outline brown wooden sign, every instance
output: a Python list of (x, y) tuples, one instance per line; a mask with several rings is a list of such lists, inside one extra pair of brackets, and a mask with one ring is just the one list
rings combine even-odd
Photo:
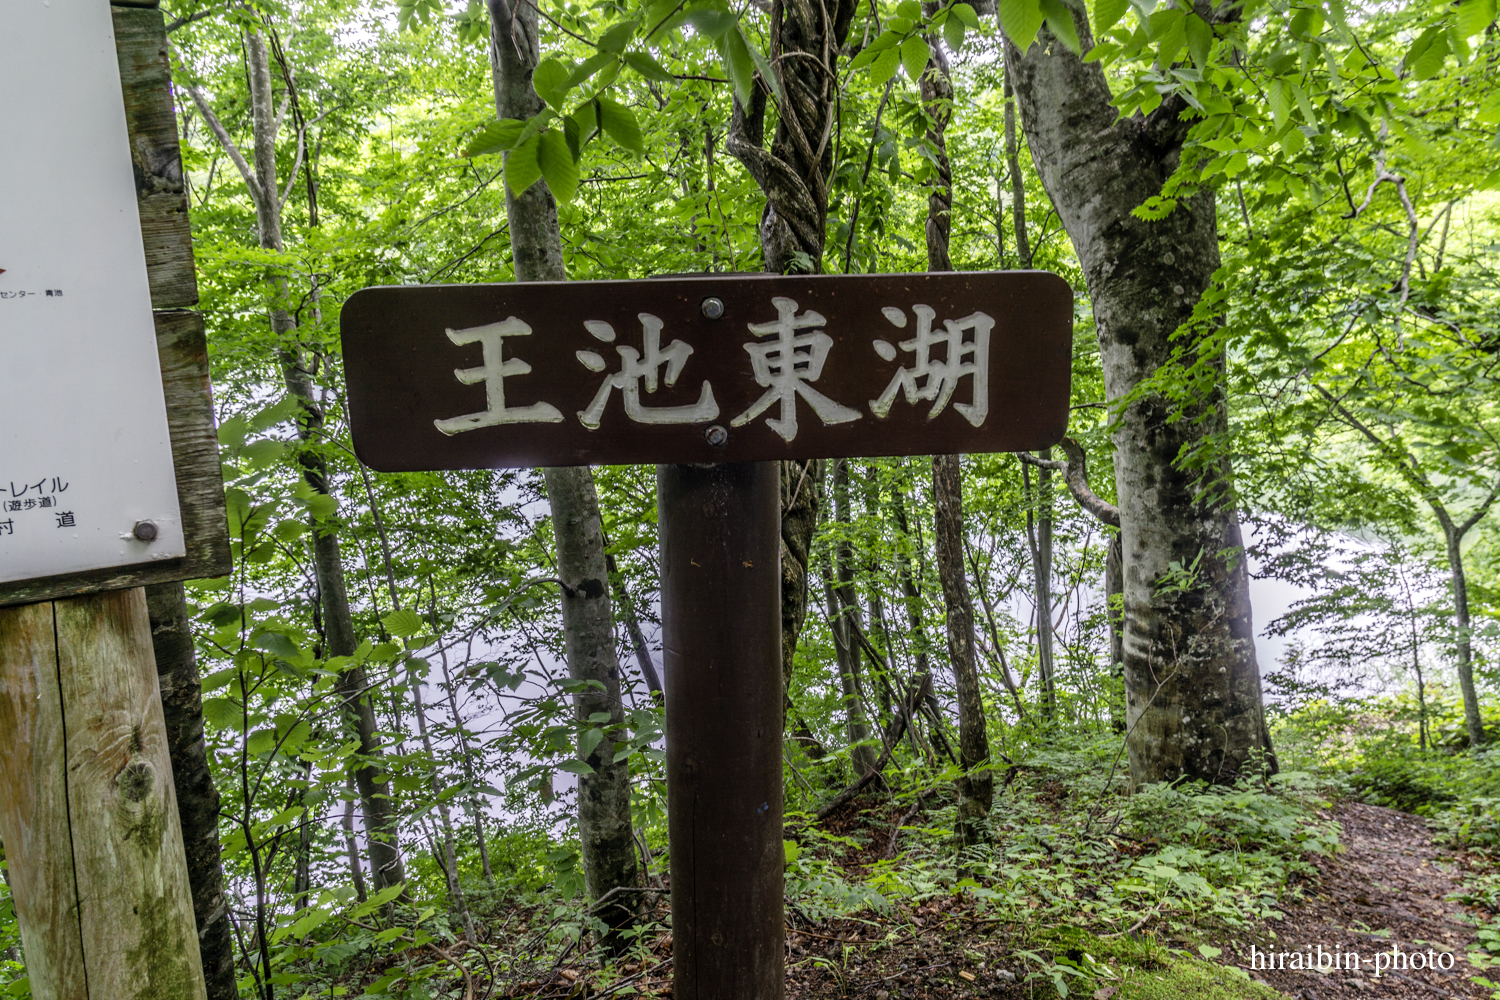
[(380, 471), (589, 464), (685, 463), (1030, 450), (1055, 445), (1065, 433), (1069, 406), (1073, 297), (1067, 282), (1046, 272), (974, 272), (853, 276), (712, 275), (650, 280), (367, 288), (348, 299), (340, 317), (354, 444), (363, 462)]

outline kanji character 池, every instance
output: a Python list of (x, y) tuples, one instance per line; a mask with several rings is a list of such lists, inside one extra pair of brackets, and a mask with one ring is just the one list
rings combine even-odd
[(767, 425), (789, 443), (797, 435), (796, 396), (801, 395), (825, 425), (849, 422), (863, 417), (860, 412), (838, 403), (809, 386), (821, 376), (833, 339), (821, 329), (827, 321), (813, 310), (797, 316), (798, 305), (793, 299), (777, 296), (772, 301), (778, 313), (777, 321), (748, 325), (749, 330), (758, 336), (776, 335), (772, 341), (744, 343), (744, 348), (751, 356), (756, 383), (768, 389), (757, 402), (730, 422), (732, 426), (739, 427), (756, 418), (774, 403), (780, 402), (780, 416), (766, 419)]
[(478, 342), (482, 345), (483, 364), (479, 367), (455, 370), (455, 378), (467, 385), (483, 382), (486, 388), (487, 408), (483, 411), (446, 419), (435, 420), (434, 424), (439, 431), (449, 436), (483, 427), (521, 423), (555, 423), (563, 421), (563, 415), (556, 407), (542, 401), (523, 406), (508, 406), (505, 397), (504, 380), (506, 376), (525, 375), (531, 371), (531, 366), (523, 360), (503, 357), (503, 342), (506, 337), (528, 336), (533, 332), (529, 325), (513, 316), (501, 322), (460, 330), (447, 329), (447, 336), (455, 344), (460, 346)]
[[(995, 320), (987, 314), (977, 312), (958, 320), (946, 320), (941, 330), (933, 332), (934, 309), (925, 305), (914, 305), (913, 310), (917, 317), (916, 337), (899, 343), (902, 351), (915, 353), (914, 365), (900, 369), (880, 396), (870, 402), (871, 412), (880, 419), (888, 415), (898, 390), (902, 390), (908, 403), (932, 401), (928, 419), (936, 417), (949, 403), (961, 378), (970, 377), (972, 390), (970, 402), (954, 404), (954, 408), (976, 428), (984, 423), (988, 410), (989, 339)], [(901, 309), (886, 307), (881, 310), (888, 321), (899, 328), (906, 328), (908, 318)], [(872, 346), (885, 361), (894, 361), (897, 355), (896, 347), (884, 340), (877, 339)], [(943, 357), (933, 357), (934, 348), (943, 348)], [(972, 339), (965, 339), (965, 333), (972, 333)]]
[[(579, 421), (590, 430), (597, 429), (613, 391), (618, 388), (622, 393), (627, 418), (638, 423), (657, 425), (694, 423), (708, 421), (718, 416), (719, 408), (708, 380), (703, 382), (697, 403), (672, 406), (646, 406), (641, 403), (640, 395), (642, 382), (647, 393), (655, 393), (660, 379), (669, 387), (674, 385), (694, 348), (680, 340), (673, 340), (664, 350), (660, 345), (663, 320), (653, 315), (641, 312), (638, 316), (643, 328), (643, 353), (630, 346), (619, 346), (615, 348), (621, 359), (620, 371), (605, 379), (587, 409), (578, 413)], [(612, 324), (591, 320), (583, 324), (594, 338), (605, 343), (614, 342), (616, 334)], [(589, 371), (600, 372), (606, 368), (605, 358), (595, 351), (579, 350), (575, 356)], [(664, 378), (661, 369), (665, 364)]]

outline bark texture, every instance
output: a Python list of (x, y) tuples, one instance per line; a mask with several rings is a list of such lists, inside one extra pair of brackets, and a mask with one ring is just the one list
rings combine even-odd
[(790, 683), (798, 641), (805, 622), (807, 608), (810, 548), (818, 517), (818, 486), (821, 476), (820, 461), (810, 460), (805, 462), (785, 461), (780, 464), (782, 493), (780, 566), (781, 572), (781, 623), (784, 708), (790, 713)]
[[(602, 728), (605, 736), (585, 757), (595, 773), (579, 778), (578, 803), (581, 850), (587, 893), (597, 901), (617, 889), (634, 889), (639, 877), (632, 829), (628, 761), (614, 762), (614, 744), (620, 736), (624, 718), (605, 547), (594, 479), (588, 466), (543, 470), (557, 544), (558, 574), (565, 585), (562, 606), (566, 658), (571, 679), (600, 681), (603, 690), (587, 689), (574, 696), (575, 717), (588, 729)], [(537, 114), (544, 105), (532, 86), (532, 73), (539, 59), (537, 6), (501, 0), (488, 0), (492, 31), (490, 52), (496, 112), (500, 118), (525, 119)], [(566, 280), (556, 202), (542, 179), (519, 195), (507, 190), (507, 207), (515, 276), (518, 281)], [(616, 931), (631, 924), (635, 917), (635, 896), (619, 892), (597, 915)], [(597, 713), (607, 714), (609, 722), (597, 728), (587, 720)], [(615, 932), (606, 941), (611, 948), (623, 948), (626, 942)]]
[(726, 143), (727, 152), (739, 159), (768, 198), (759, 229), (766, 271), (821, 273), (824, 248), (839, 80), (834, 70), (857, 6), (856, 0), (781, 0), (772, 7), (770, 61), (779, 74), (784, 100), (770, 150), (764, 149), (765, 90), (757, 89), (748, 109), (736, 103)]
[[(1264, 718), (1244, 555), (1227, 460), (1215, 460), (1207, 468), (1185, 469), (1181, 458), (1227, 427), (1222, 388), (1183, 411), (1158, 394), (1145, 394), (1122, 410), (1113, 442), (1122, 527), (1125, 621), (1124, 661), (1131, 779), (1136, 784), (1190, 778), (1225, 784), (1250, 769), (1275, 766)], [(1171, 97), (1150, 115), (1118, 119), (1101, 66), (1081, 61), (1045, 30), (1025, 54), (1006, 42), (1007, 60), (1034, 163), (1079, 255), (1091, 298), (1108, 399), (1118, 402), (1173, 358), (1173, 333), (1188, 319), (1219, 263), (1213, 193), (1207, 190), (1185, 199), (1162, 221), (1137, 220), (1130, 211), (1156, 193), (1177, 166), (1188, 124), (1181, 120), (1184, 103)], [(1094, 44), (1085, 18), (1076, 17), (1085, 52)]]
[(209, 769), (204, 740), (200, 678), (183, 584), (179, 582), (145, 587), (152, 640), (186, 857), (208, 1000), (238, 1000), (232, 934), (224, 888), (218, 827), (220, 799)]
[[(850, 756), (857, 777), (875, 769), (877, 754), (870, 742), (870, 725), (865, 711), (861, 676), (861, 651), (855, 636), (862, 627), (860, 610), (855, 596), (852, 546), (845, 534), (833, 546), (833, 572), (828, 577), (828, 612), (835, 643), (835, 651), (846, 716), (846, 730), (851, 750)], [(840, 459), (833, 463), (834, 514), (843, 532), (848, 533), (851, 515), (848, 460)]]
[(959, 714), (959, 755), (964, 775), (958, 780), (958, 835), (962, 844), (981, 844), (986, 838), (984, 825), (993, 801), (993, 777), (987, 767), (990, 755), (978, 672), (972, 603), (964, 563), (961, 461), (957, 455), (941, 455), (932, 459), (938, 570), (945, 600), (949, 656), (955, 675)]

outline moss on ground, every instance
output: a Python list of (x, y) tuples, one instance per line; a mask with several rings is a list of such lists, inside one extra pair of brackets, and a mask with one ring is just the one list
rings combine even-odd
[(1072, 994), (1088, 997), (1103, 993), (1111, 1000), (1287, 1000), (1282, 993), (1249, 979), (1241, 970), (1170, 949), (1149, 938), (1101, 938), (1073, 932), (1052, 943), (1055, 961), (1072, 966), (1089, 979), (1066, 977)]

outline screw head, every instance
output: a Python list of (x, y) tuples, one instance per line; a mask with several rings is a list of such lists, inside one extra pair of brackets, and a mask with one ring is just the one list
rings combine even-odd
[(715, 297), (709, 297), (702, 300), (700, 307), (703, 315), (710, 320), (716, 320), (722, 317), (725, 313), (725, 305), (721, 298)]
[(136, 523), (132, 530), (133, 536), (138, 540), (146, 542), (154, 541), (158, 536), (158, 528), (156, 524), (149, 520), (144, 520)]
[(726, 429), (720, 425), (714, 425), (704, 430), (704, 438), (710, 445), (717, 448), (722, 447), (727, 443), (728, 433)]

